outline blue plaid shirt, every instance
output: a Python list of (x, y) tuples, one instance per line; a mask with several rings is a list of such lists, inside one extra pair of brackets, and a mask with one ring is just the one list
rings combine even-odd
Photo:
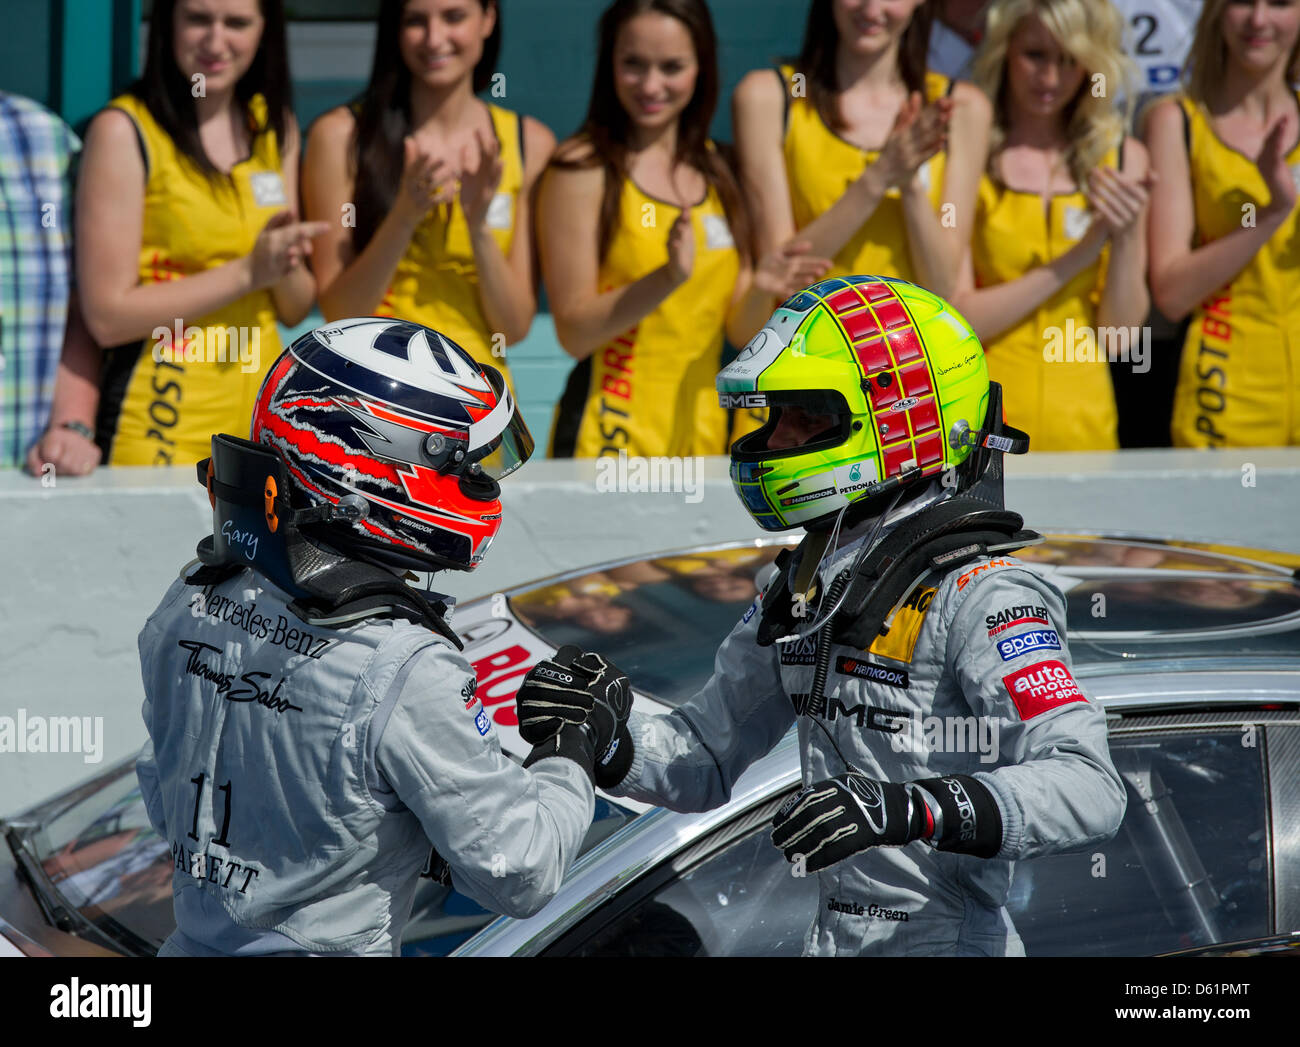
[(72, 273), (72, 163), (82, 143), (58, 116), (29, 99), (0, 92), (0, 468), (21, 466), (31, 445), (39, 438), (49, 419), (63, 338)]

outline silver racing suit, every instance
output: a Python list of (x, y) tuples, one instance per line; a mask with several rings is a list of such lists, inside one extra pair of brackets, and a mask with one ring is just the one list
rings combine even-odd
[(372, 619), (340, 628), (308, 626), (287, 609), (288, 597), (249, 569), (205, 590), (176, 580), (139, 635), (148, 740), (136, 766), (150, 821), (172, 850), (176, 929), (159, 955), (302, 953), (395, 955), (431, 842), (450, 866), (455, 888), (492, 911), (520, 916), (538, 911), (556, 892), (592, 820), (595, 793), (584, 769), (567, 758), (547, 758), (525, 769), (504, 756), (467, 661), (440, 635), (405, 620)]
[[(819, 909), (804, 941), (807, 955), (1019, 955), (1024, 949), (1005, 908), (1016, 860), (1086, 849), (1114, 836), (1125, 812), (1125, 790), (1109, 756), (1105, 715), (1073, 677), (1065, 636), (1065, 602), (1058, 588), (1011, 556), (978, 559), (931, 581), (924, 578), (899, 601), (883, 634), (865, 651), (834, 643), (825, 686), (825, 714), (796, 716), (789, 695), (810, 692), (814, 670), (813, 640), (763, 647), (757, 645), (761, 595), (717, 651), (714, 674), (698, 695), (672, 713), (654, 718), (633, 712), (629, 726), (636, 746), (631, 770), (615, 792), (680, 811), (708, 810), (727, 802), (736, 777), (777, 743), (797, 719), (804, 785), (854, 770), (879, 780), (899, 783), (954, 774), (972, 775), (992, 792), (1002, 821), (1002, 848), (990, 859), (938, 850), (927, 841), (868, 849), (820, 872)], [(864, 537), (828, 557), (821, 588), (852, 562)]]

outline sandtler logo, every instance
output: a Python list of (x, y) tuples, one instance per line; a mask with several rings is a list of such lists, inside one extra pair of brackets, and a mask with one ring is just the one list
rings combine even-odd
[(83, 762), (90, 764), (100, 763), (103, 757), (103, 717), (46, 717), (38, 714), (29, 716), (25, 708), (18, 708), (16, 717), (0, 716), (0, 753), (83, 753)]
[(113, 984), (81, 984), (78, 978), (72, 977), (69, 984), (57, 983), (51, 987), (50, 1015), (55, 1018), (131, 1018), (134, 1027), (148, 1027), (151, 1021), (151, 985)]

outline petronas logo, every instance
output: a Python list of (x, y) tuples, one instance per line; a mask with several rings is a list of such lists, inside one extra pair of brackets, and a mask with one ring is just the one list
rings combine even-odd
[(851, 482), (858, 482), (861, 478), (861, 463), (855, 463), (852, 467), (849, 474), (849, 478)]

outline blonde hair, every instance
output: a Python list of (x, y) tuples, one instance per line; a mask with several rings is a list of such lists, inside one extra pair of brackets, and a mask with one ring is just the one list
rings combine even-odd
[[(1217, 86), (1222, 85), (1229, 55), (1221, 30), (1222, 15), (1231, 0), (1205, 0), (1195, 30), (1184, 68), (1183, 79), (1186, 95), (1198, 103), (1206, 104)], [(1300, 84), (1300, 38), (1292, 49), (1285, 76), (1290, 85)]]
[[(1006, 59), (1011, 39), (1025, 18), (1036, 16), (1057, 40), (1062, 49), (1087, 72), (1077, 94), (1065, 108), (1067, 146), (1066, 161), (1076, 185), (1085, 186), (1088, 172), (1102, 160), (1108, 151), (1123, 141), (1127, 120), (1111, 101), (1119, 92), (1132, 99), (1133, 66), (1122, 50), (1122, 20), (1117, 8), (1107, 0), (994, 0), (989, 9), (985, 38), (973, 64), (973, 79), (993, 103), (994, 115), (989, 165), (1002, 147), (1008, 124)], [(1093, 88), (1098, 82), (1103, 87), (1099, 96)]]

